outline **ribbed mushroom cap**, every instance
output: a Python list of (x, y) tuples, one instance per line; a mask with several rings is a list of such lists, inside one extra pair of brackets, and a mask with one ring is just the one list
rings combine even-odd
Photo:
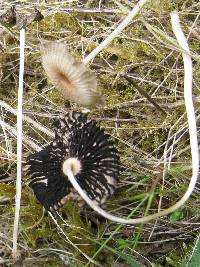
[(57, 120), (55, 138), (51, 144), (41, 151), (30, 156), (27, 161), (28, 172), (31, 178), (30, 186), (31, 186), (37, 198), (45, 208), (46, 210), (55, 209), (60, 206), (61, 206), (65, 199), (77, 198), (73, 196), (74, 190), (68, 178), (65, 174), (65, 162), (71, 160), (72, 162), (73, 170), (72, 171), (82, 189), (85, 190), (90, 199), (99, 204), (104, 203), (108, 196), (112, 195), (116, 187), (118, 174), (119, 174), (119, 158), (118, 153), (109, 135), (104, 133), (104, 129), (97, 126), (96, 122), (87, 118), (87, 115), (77, 112), (70, 112), (65, 116), (61, 116), (59, 120)]
[(97, 86), (97, 82), (96, 78), (94, 74), (83, 62), (79, 61), (72, 56), (68, 51), (66, 47), (63, 43), (51, 42), (47, 42), (41, 44), (42, 63), (45, 71), (48, 77), (59, 91), (61, 92), (66, 99), (70, 99), (75, 102), (84, 106), (96, 106), (104, 104), (103, 98), (98, 90)]

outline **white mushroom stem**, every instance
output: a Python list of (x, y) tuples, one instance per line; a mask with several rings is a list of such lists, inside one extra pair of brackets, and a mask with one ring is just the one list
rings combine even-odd
[(117, 222), (123, 224), (132, 224), (145, 223), (149, 221), (169, 214), (173, 212), (184, 204), (188, 199), (192, 193), (196, 183), (198, 175), (199, 169), (199, 157), (198, 148), (197, 131), (195, 113), (192, 97), (192, 63), (191, 58), (189, 54), (189, 47), (186, 39), (181, 29), (179, 21), (178, 14), (175, 12), (171, 14), (171, 21), (173, 30), (176, 37), (181, 48), (188, 53), (182, 53), (184, 64), (184, 94), (186, 110), (188, 120), (190, 140), (192, 159), (192, 175), (190, 183), (187, 190), (182, 198), (175, 204), (167, 209), (161, 211), (152, 215), (140, 218), (132, 219), (127, 219), (115, 216), (105, 211), (92, 201), (82, 189), (76, 180), (72, 171), (72, 166), (70, 161), (67, 165), (67, 160), (65, 163), (65, 173), (74, 187), (81, 196), (91, 208), (109, 220)]

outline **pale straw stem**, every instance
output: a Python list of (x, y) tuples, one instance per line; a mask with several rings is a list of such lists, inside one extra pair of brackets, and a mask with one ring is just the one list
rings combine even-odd
[(24, 57), (25, 37), (25, 29), (21, 29), (20, 32), (20, 61), (19, 80), (18, 101), (17, 122), (17, 170), (16, 187), (15, 208), (15, 215), (13, 231), (13, 248), (12, 253), (15, 260), (18, 258), (17, 243), (18, 237), (19, 217), (20, 210), (21, 190), (21, 186), (22, 166), (22, 115), (23, 95), (23, 85), (24, 65)]

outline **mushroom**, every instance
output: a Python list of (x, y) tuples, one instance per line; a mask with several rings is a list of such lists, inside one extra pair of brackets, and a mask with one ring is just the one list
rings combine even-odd
[(63, 43), (55, 42), (43, 42), (40, 47), (42, 56), (42, 64), (45, 71), (49, 79), (62, 94), (64, 98), (69, 99), (83, 106), (91, 107), (102, 106), (104, 102), (103, 96), (101, 94), (97, 86), (97, 81), (94, 73), (82, 62), (73, 57), (68, 51), (66, 47)]
[(105, 133), (103, 128), (100, 128), (95, 121), (88, 118), (86, 114), (72, 111), (66, 115), (62, 115), (55, 123), (56, 128), (54, 140), (42, 150), (29, 156), (26, 163), (26, 168), (30, 177), (30, 186), (33, 190), (37, 198), (47, 211), (51, 210), (55, 210), (68, 200), (73, 199), (81, 200), (80, 196), (73, 187), (68, 178), (66, 168), (70, 167), (74, 176), (81, 187), (95, 205), (100, 205), (104, 203), (108, 197), (114, 193), (117, 183), (117, 179), (119, 172), (119, 158), (117, 149), (114, 146), (114, 142), (111, 140), (110, 135)]

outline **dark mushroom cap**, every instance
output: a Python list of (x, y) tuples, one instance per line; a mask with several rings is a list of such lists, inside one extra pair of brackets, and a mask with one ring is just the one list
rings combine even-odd
[(72, 195), (74, 191), (73, 187), (63, 171), (63, 165), (66, 160), (75, 158), (79, 164), (75, 176), (82, 189), (85, 190), (89, 198), (99, 204), (104, 203), (108, 196), (113, 195), (117, 182), (117, 177), (119, 173), (119, 158), (118, 153), (109, 135), (104, 133), (104, 129), (97, 126), (96, 122), (87, 118), (87, 115), (77, 112), (71, 112), (57, 120), (55, 138), (50, 145), (39, 152), (29, 156), (27, 162), (28, 174), (30, 175), (31, 179), (30, 185), (34, 192), (37, 198), (45, 208), (46, 210), (55, 209), (62, 205), (64, 199), (69, 199)]

